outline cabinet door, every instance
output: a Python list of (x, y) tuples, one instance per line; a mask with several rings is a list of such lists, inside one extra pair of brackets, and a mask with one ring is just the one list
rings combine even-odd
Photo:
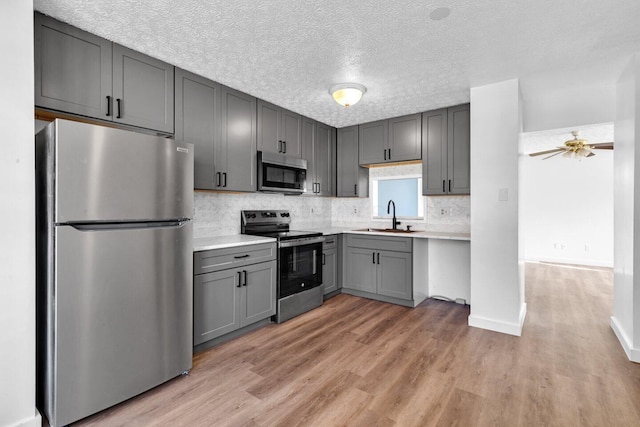
[(387, 160), (395, 162), (397, 161), (418, 160), (422, 159), (421, 130), (421, 114), (415, 114), (394, 118), (388, 120), (389, 140), (389, 144)]
[(194, 321), (193, 325), (194, 331), (194, 346), (233, 331), (240, 327), (240, 290), (239, 285), (241, 280), (237, 269), (228, 269), (220, 271), (201, 275), (194, 276)]
[(337, 253), (337, 249), (328, 249), (323, 251), (323, 277), (324, 293), (325, 295), (336, 290), (337, 290), (338, 278), (338, 272), (337, 268), (338, 264)]
[(282, 145), (282, 154), (293, 157), (301, 158), (301, 147), (302, 143), (301, 139), (302, 129), (302, 116), (296, 113), (283, 109), (281, 110), (281, 132), (283, 144)]
[(412, 254), (408, 253), (387, 251), (381, 251), (375, 256), (379, 257), (379, 264), (377, 264), (377, 294), (408, 300), (412, 298)]
[(325, 124), (318, 123), (315, 141), (315, 174), (317, 183), (316, 188), (317, 194), (323, 196), (333, 196), (333, 174), (335, 158), (335, 153), (333, 133), (333, 129)]
[(280, 134), (281, 108), (262, 100), (257, 100), (257, 150), (283, 154), (283, 150), (282, 141), (282, 135)]
[(108, 111), (108, 99), (112, 92), (112, 43), (106, 40), (40, 14), (35, 13), (35, 106), (42, 107), (111, 121), (112, 111)]
[(448, 178), (447, 189), (450, 194), (470, 194), (470, 106), (467, 104), (448, 109)]
[(377, 288), (376, 283), (376, 263), (375, 252), (369, 249), (347, 247), (345, 257), (345, 281), (342, 288), (352, 289), (375, 293)]
[(422, 146), (423, 168), (423, 195), (435, 195), (446, 194), (447, 190), (446, 184), (447, 176), (447, 153), (446, 149), (447, 145), (447, 108), (433, 111), (422, 113)]
[(217, 166), (217, 170), (222, 170), (221, 189), (232, 191), (256, 191), (257, 185), (256, 131), (256, 98), (225, 86), (221, 86), (221, 121), (220, 125), (221, 141), (218, 147), (218, 157), (221, 163)]
[(364, 124), (359, 126), (359, 164), (362, 165), (388, 162), (388, 120), (382, 120)]
[(368, 197), (368, 171), (364, 168), (360, 167), (358, 161), (358, 125), (344, 128), (338, 129), (337, 134), (337, 197)]
[(174, 130), (174, 67), (169, 64), (113, 43), (113, 73), (114, 121), (121, 123), (142, 127), (172, 134)]
[(220, 139), (220, 84), (180, 69), (176, 69), (175, 90), (176, 101), (175, 108), (175, 138), (194, 144), (194, 188), (199, 189), (218, 189), (220, 185), (220, 172), (216, 168), (216, 147)]
[(307, 161), (306, 188), (306, 192), (303, 194), (311, 195), (316, 194), (317, 184), (316, 153), (315, 148), (317, 143), (316, 138), (316, 122), (310, 118), (302, 117), (302, 158)]
[(275, 260), (268, 262), (256, 264), (248, 266), (242, 270), (243, 280), (243, 291), (244, 295), (241, 299), (242, 304), (241, 317), (241, 326), (245, 326), (270, 317), (276, 313), (276, 290), (277, 276), (276, 278), (277, 264)]

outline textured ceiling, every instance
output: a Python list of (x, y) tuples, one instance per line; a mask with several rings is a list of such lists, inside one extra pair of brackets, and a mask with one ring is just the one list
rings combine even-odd
[[(469, 102), (469, 87), (520, 77), (523, 97), (552, 85), (572, 85), (614, 82), (631, 53), (640, 51), (640, 1), (636, 0), (493, 0), (431, 1), (257, 0), (34, 0), (35, 9), (83, 29), (328, 124), (338, 127)], [(329, 87), (347, 80), (363, 84), (369, 89), (360, 103), (347, 109), (336, 104), (327, 92)], [(446, 19), (433, 21), (429, 14), (439, 7), (448, 7), (452, 11)]]

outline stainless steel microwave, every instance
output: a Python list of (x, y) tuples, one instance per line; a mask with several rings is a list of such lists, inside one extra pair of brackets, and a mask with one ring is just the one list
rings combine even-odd
[(258, 165), (258, 191), (269, 192), (274, 192), (297, 195), (304, 193), (306, 189), (307, 160), (269, 152), (257, 151)]

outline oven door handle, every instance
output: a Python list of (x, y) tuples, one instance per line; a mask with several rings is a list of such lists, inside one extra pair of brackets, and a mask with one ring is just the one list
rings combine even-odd
[(312, 274), (315, 275), (317, 274), (317, 250), (313, 250), (313, 256), (312, 254), (313, 261), (312, 270), (313, 268)]
[(291, 240), (279, 242), (279, 247), (281, 248), (301, 246), (325, 242), (325, 238), (321, 236), (317, 237), (307, 238), (301, 239)]

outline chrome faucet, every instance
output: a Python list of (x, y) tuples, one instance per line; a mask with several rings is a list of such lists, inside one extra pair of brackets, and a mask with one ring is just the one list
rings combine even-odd
[(397, 221), (396, 214), (396, 208), (395, 203), (393, 200), (389, 200), (387, 208), (387, 215), (388, 213), (389, 215), (391, 206), (393, 206), (393, 208), (392, 229), (395, 230), (397, 229), (397, 225), (401, 224), (399, 223), (401, 222)]

